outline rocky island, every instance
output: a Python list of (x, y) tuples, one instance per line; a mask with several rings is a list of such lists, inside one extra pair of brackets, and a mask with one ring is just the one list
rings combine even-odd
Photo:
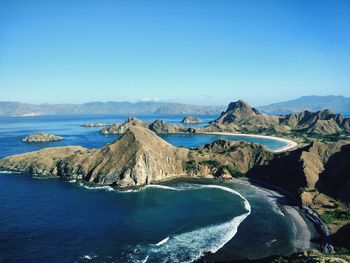
[(181, 123), (188, 124), (195, 124), (202, 123), (203, 121), (197, 117), (191, 116), (186, 116), (188, 117), (184, 117), (181, 122)]
[(107, 126), (111, 126), (114, 124), (109, 124), (98, 122), (91, 122), (87, 123), (83, 123), (82, 126), (85, 127), (102, 127)]
[(22, 139), (23, 142), (30, 142), (28, 143), (37, 142), (46, 142), (59, 141), (63, 139), (63, 137), (47, 133), (43, 132), (40, 132), (36, 133), (29, 135)]

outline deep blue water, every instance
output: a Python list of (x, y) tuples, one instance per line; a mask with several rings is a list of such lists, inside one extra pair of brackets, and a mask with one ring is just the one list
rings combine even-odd
[[(159, 188), (149, 187), (137, 192), (118, 192), (107, 189), (87, 189), (77, 182), (69, 182), (59, 179), (39, 180), (24, 174), (0, 173), (0, 262), (136, 262), (148, 259), (148, 262), (182, 262), (197, 258), (202, 252), (215, 251), (226, 259), (241, 257), (255, 258), (264, 256), (291, 252), (293, 235), (290, 217), (282, 215), (278, 208), (272, 203), (268, 196), (262, 196), (258, 190), (249, 186), (227, 182), (221, 183), (212, 180), (174, 181), (166, 183), (167, 188)], [(95, 121), (112, 122), (123, 121), (126, 117), (102, 116), (83, 116), (57, 117), (0, 118), (0, 157), (51, 146), (66, 145), (80, 145), (90, 148), (96, 148), (114, 140), (117, 136), (101, 136), (98, 132), (99, 128), (87, 128), (79, 126), (84, 122)], [(21, 139), (28, 134), (42, 130), (65, 136), (63, 141), (55, 143), (33, 144), (22, 143)], [(192, 147), (214, 140), (217, 136), (175, 136), (164, 136), (170, 143)], [(176, 116), (165, 119), (171, 123), (178, 123), (183, 116)], [(251, 207), (251, 214), (247, 211), (246, 201), (229, 189), (237, 191), (245, 198)], [(209, 188), (203, 185), (218, 185), (225, 188)], [(143, 116), (143, 120), (153, 120), (155, 116)], [(208, 122), (213, 117), (207, 117)]]

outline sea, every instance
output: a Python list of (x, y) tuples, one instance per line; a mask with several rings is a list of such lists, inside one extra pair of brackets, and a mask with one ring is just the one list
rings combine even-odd
[[(0, 262), (194, 262), (204, 257), (210, 262), (230, 260), (265, 258), (270, 255), (282, 255), (292, 253), (295, 234), (292, 220), (276, 203), (274, 198), (254, 187), (243, 183), (203, 179), (174, 180), (157, 185), (151, 185), (138, 190), (116, 191), (109, 187), (89, 187), (78, 181), (59, 179), (38, 179), (26, 174), (2, 171), (0, 175)], [(68, 145), (78, 145), (89, 148), (99, 148), (117, 139), (119, 135), (101, 135), (98, 128), (83, 127), (82, 123), (91, 122), (114, 123), (123, 121), (129, 116), (101, 115), (75, 116), (0, 117), (0, 158), (11, 155), (52, 147)], [(260, 143), (273, 150), (285, 146), (284, 142), (268, 139), (248, 137), (192, 134), (194, 135), (160, 135), (163, 139), (174, 145), (192, 148), (220, 139), (242, 140)], [(46, 143), (25, 143), (21, 141), (23, 137), (40, 130), (63, 136), (63, 141)], [(162, 119), (169, 123), (178, 124), (184, 116), (152, 116), (136, 116), (145, 121)], [(206, 125), (217, 116), (202, 116), (204, 123), (198, 125)]]

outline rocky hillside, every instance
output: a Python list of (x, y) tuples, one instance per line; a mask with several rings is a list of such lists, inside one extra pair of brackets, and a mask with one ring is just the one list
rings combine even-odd
[(77, 179), (101, 185), (113, 185), (122, 187), (133, 186), (139, 186), (161, 180), (188, 175), (212, 177), (224, 176), (229, 177), (242, 175), (258, 164), (264, 164), (274, 155), (265, 147), (255, 143), (224, 141), (220, 140), (194, 150), (171, 146), (152, 131), (147, 128), (135, 126), (130, 126), (118, 140), (100, 149), (92, 150), (81, 147), (72, 146), (52, 148), (48, 148), (38, 151), (6, 157), (0, 160), (0, 169), (16, 171), (34, 174), (43, 177), (65, 177), (71, 179)]
[(333, 134), (341, 132), (350, 132), (350, 120), (346, 118), (341, 114), (337, 114), (327, 109), (322, 111), (314, 112), (305, 111), (300, 113), (294, 114), (290, 114), (281, 119), (281, 124), (288, 125), (291, 129), (295, 131), (299, 131), (307, 133), (314, 133), (326, 135)]
[(130, 127), (119, 140), (100, 149), (96, 150), (91, 150), (80, 147), (65, 147), (51, 148), (29, 153), (11, 156), (0, 160), (0, 168), (9, 170), (25, 172), (42, 176), (56, 176), (65, 177), (73, 179), (81, 179), (88, 182), (104, 185), (133, 186), (143, 185), (153, 181), (160, 180), (176, 176), (182, 176), (186, 174), (184, 167), (187, 159), (188, 150), (183, 148), (177, 148), (167, 143), (150, 130), (138, 127)]
[(320, 215), (322, 220), (327, 224), (337, 246), (343, 247), (350, 249), (348, 238), (343, 238), (350, 235), (350, 212), (348, 207), (350, 203), (350, 142), (346, 141), (340, 141), (331, 143), (314, 142), (307, 146), (287, 153), (278, 154), (264, 165), (256, 166), (247, 173), (248, 177), (271, 183), (279, 186), (300, 198), (301, 203), (314, 209)]

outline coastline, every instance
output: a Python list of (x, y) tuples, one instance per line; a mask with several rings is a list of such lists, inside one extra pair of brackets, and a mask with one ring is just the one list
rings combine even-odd
[(279, 188), (278, 186), (270, 185), (256, 181), (252, 181), (247, 178), (245, 179), (233, 179), (232, 181), (238, 184), (242, 184), (250, 186), (255, 188), (260, 191), (265, 192), (270, 198), (275, 199), (276, 204), (286, 213), (289, 215), (292, 221), (295, 228), (294, 249), (296, 250), (293, 252), (301, 252), (312, 249), (318, 249), (311, 241), (314, 237), (319, 236), (311, 221), (304, 214), (303, 210), (299, 206), (296, 199), (293, 196)]
[(275, 140), (283, 142), (287, 144), (287, 145), (276, 150), (268, 149), (271, 151), (275, 153), (279, 153), (282, 152), (287, 151), (294, 148), (298, 145), (296, 142), (289, 139), (273, 136), (266, 135), (248, 134), (239, 133), (225, 132), (200, 132), (196, 134), (208, 134), (217, 135), (234, 136), (251, 137), (258, 138)]

